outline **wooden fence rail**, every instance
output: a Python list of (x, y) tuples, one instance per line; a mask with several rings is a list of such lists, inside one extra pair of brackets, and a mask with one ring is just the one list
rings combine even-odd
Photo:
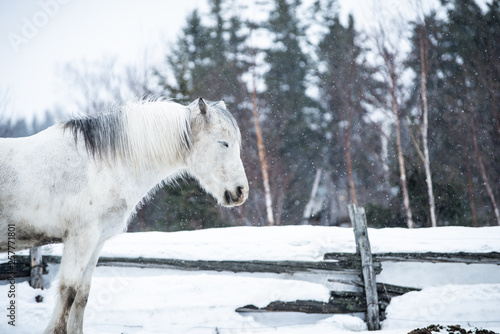
[[(114, 266), (148, 268), (158, 268), (188, 270), (197, 270), (239, 272), (286, 273), (303, 272), (324, 271), (361, 275), (361, 263), (360, 256), (354, 253), (326, 253), (323, 261), (314, 262), (302, 261), (216, 261), (146, 258), (101, 257), (97, 266)], [(487, 264), (500, 265), (500, 252), (478, 253), (463, 252), (453, 253), (441, 253), (427, 252), (425, 253), (377, 253), (373, 254), (375, 274), (379, 274), (382, 270), (382, 262), (419, 262), (442, 263)], [(16, 255), (16, 268), (14, 272), (16, 277), (30, 277), (30, 256)], [(46, 268), (48, 263), (60, 263), (62, 257), (51, 255), (43, 255), (43, 262), (44, 274), (48, 273)], [(11, 274), (7, 263), (2, 263), (0, 267), (0, 280), (5, 280)]]
[[(367, 306), (365, 292), (361, 291), (356, 292), (348, 291), (331, 291), (328, 303), (309, 300), (299, 300), (292, 302), (284, 302), (278, 301), (272, 302), (264, 308), (258, 308), (253, 305), (248, 305), (237, 309), (236, 312), (277, 312), (281, 311), (323, 314), (363, 313), (367, 311)], [(378, 302), (380, 309), (380, 314), (379, 316), (382, 321), (385, 317), (385, 311), (392, 298), (411, 291), (419, 291), (420, 289), (397, 286), (381, 283), (377, 283)], [(363, 288), (363, 283), (360, 281), (345, 281), (333, 280), (331, 281), (347, 284), (351, 284)]]
[[(228, 261), (192, 260), (153, 258), (100, 257), (97, 266), (108, 266), (127, 267), (150, 268), (173, 269), (185, 270), (214, 271), (220, 272), (224, 271), (238, 273), (238, 272), (261, 273), (286, 273), (291, 274), (299, 272), (311, 272), (322, 271), (332, 273), (332, 272), (354, 275), (359, 275), (361, 272), (361, 263), (354, 261), (261, 261), (256, 260), (252, 261)], [(29, 276), (30, 272), (29, 261), (29, 256), (16, 255), (17, 271), (17, 277)], [(44, 255), (43, 260), (44, 268), (49, 263), (60, 263), (62, 257), (51, 255)], [(374, 268), (375, 272), (380, 273), (382, 268), (379, 262)], [(3, 263), (0, 267), (0, 273), (4, 272), (2, 269)]]
[[(390, 253), (376, 253), (372, 254), (373, 258), (375, 262), (420, 262), (443, 263), (453, 263), (476, 264), (493, 264), (500, 265), (500, 252), (476, 253), (467, 252), (447, 253), (430, 252), (422, 253)], [(324, 256), (324, 260), (336, 260), (346, 262), (352, 261), (356, 263), (360, 261), (359, 255), (352, 253), (326, 253)]]

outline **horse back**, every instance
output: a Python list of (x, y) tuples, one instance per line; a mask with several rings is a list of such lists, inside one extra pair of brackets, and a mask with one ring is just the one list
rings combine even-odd
[(87, 164), (87, 159), (78, 154), (69, 136), (65, 136), (60, 126), (54, 126), (31, 137), (17, 138), (0, 138), (0, 228), (2, 232), (0, 239), (0, 251), (6, 251), (7, 245), (7, 231), (14, 231), (16, 248), (20, 249), (55, 242), (60, 242), (64, 237), (65, 229), (62, 214), (68, 196), (74, 196), (83, 186), (82, 178)]

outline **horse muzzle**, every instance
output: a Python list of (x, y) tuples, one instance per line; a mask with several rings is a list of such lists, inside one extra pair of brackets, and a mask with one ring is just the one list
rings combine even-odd
[(225, 189), (224, 196), (224, 201), (223, 205), (231, 207), (232, 206), (237, 206), (243, 204), (248, 196), (248, 187), (242, 186), (237, 186), (235, 190), (234, 191), (226, 190)]

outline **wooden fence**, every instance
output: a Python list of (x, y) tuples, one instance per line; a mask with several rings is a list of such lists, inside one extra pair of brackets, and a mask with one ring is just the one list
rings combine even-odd
[[(376, 275), (382, 271), (382, 262), (415, 262), (485, 264), (493, 264), (500, 265), (500, 253), (496, 252), (486, 253), (435, 253), (431, 252), (423, 253), (371, 253), (364, 210), (351, 204), (349, 208), (350, 217), (354, 230), (357, 253), (326, 253), (323, 261), (217, 261), (144, 258), (100, 257), (97, 266), (111, 266), (205, 271), (290, 274), (297, 273), (306, 273), (326, 275), (331, 277), (329, 281), (335, 283), (347, 284), (357, 287), (360, 291), (331, 291), (328, 303), (309, 300), (300, 300), (292, 302), (275, 301), (263, 308), (258, 308), (252, 305), (248, 305), (238, 308), (237, 312), (265, 312), (290, 311), (310, 313), (365, 313), (368, 329), (373, 330), (380, 329), (380, 320), (385, 319), (385, 310), (393, 297), (418, 289), (380, 283), (376, 283)], [(15, 277), (29, 277), (32, 270), (30, 256), (16, 256)], [(47, 263), (60, 263), (61, 257), (47, 255), (43, 257), (43, 263), (42, 267), (46, 274)], [(0, 264), (0, 279), (7, 279), (12, 274), (7, 264)], [(334, 278), (339, 277), (354, 277), (354, 279)]]

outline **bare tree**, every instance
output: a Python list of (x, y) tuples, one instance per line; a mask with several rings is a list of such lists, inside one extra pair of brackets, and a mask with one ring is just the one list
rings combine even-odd
[(271, 193), (269, 183), (269, 179), (267, 163), (265, 147), (259, 122), (258, 115), (257, 105), (256, 86), (256, 81), (255, 66), (252, 72), (252, 83), (253, 87), (252, 91), (253, 113), (254, 123), (256, 132), (258, 153), (261, 167), (265, 197), (267, 223), (271, 226), (275, 224), (272, 206), (273, 208)]
[(428, 114), (427, 91), (427, 67), (428, 49), (425, 25), (422, 21), (417, 28), (419, 32), (420, 63), (420, 69), (422, 109), (422, 117), (421, 132), (423, 151), (423, 161), (425, 170), (427, 187), (429, 199), (429, 207), (432, 227), (436, 227), (437, 225), (435, 209), (435, 202), (433, 189), (432, 176), (430, 166), (430, 162), (428, 140)]
[(385, 49), (383, 55), (385, 64), (386, 64), (390, 79), (391, 103), (394, 116), (396, 137), (397, 152), (400, 176), (400, 180), (403, 194), (403, 198), (408, 228), (413, 228), (414, 224), (410, 205), (405, 166), (405, 162), (403, 154), (401, 136), (400, 116), (399, 107), (396, 94), (396, 79), (394, 59), (394, 55), (392, 55)]
[[(407, 179), (402, 145), (401, 132), (401, 121), (400, 108), (398, 100), (398, 86), (400, 78), (398, 71), (402, 66), (398, 61), (398, 48), (389, 39), (381, 23), (380, 22), (379, 28), (375, 33), (374, 40), (377, 52), (382, 59), (382, 72), (390, 92), (391, 107), (394, 121), (396, 140), (397, 157), (399, 168), (400, 182), (402, 190), (403, 200), (407, 223), (408, 228), (414, 228), (414, 223), (410, 206), (409, 193), (407, 183)], [(401, 32), (403, 28), (394, 28)]]
[(128, 65), (120, 66), (115, 59), (109, 58), (91, 63), (84, 61), (77, 63), (68, 64), (64, 69), (63, 75), (71, 88), (70, 94), (79, 111), (87, 114), (104, 111), (115, 105), (123, 103), (130, 100), (136, 100), (152, 94), (147, 84), (148, 74), (147, 69), (136, 66)]
[(313, 217), (313, 216), (316, 212), (317, 208), (317, 204), (318, 200), (317, 193), (320, 181), (320, 179), (322, 172), (322, 168), (317, 168), (311, 192), (310, 198), (304, 209), (303, 215), (302, 218), (302, 225), (306, 225), (307, 224), (309, 219)]
[(348, 174), (351, 197), (352, 202), (356, 205), (358, 205), (354, 180), (352, 167), (351, 154), (351, 135), (353, 124), (353, 105), (351, 94), (352, 85), (350, 83), (348, 94), (348, 121), (346, 133), (346, 149), (345, 151)]

